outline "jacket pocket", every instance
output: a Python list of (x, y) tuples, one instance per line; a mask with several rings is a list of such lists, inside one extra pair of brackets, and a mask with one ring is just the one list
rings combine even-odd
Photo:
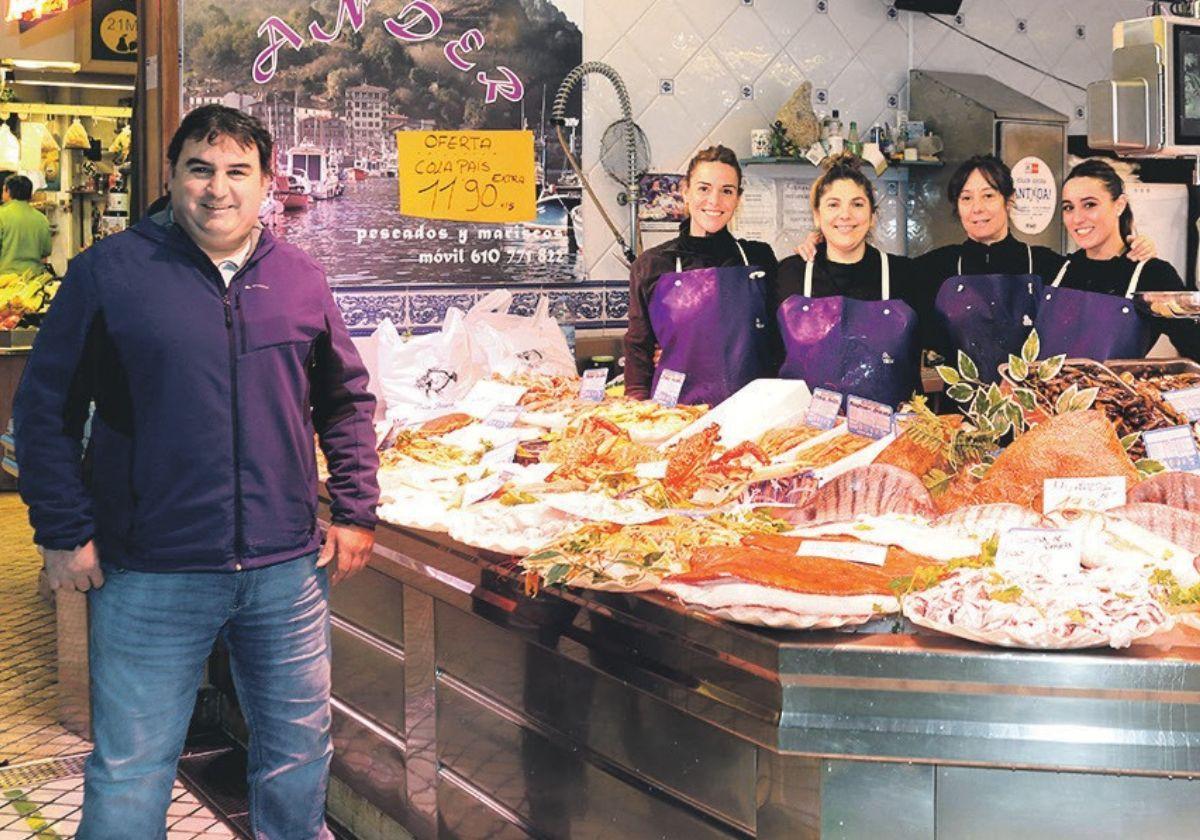
[(235, 300), (241, 337), (240, 346), (243, 354), (275, 347), (300, 344), (309, 345), (325, 331), (324, 314), (318, 302), (305, 300), (291, 301), (270, 297), (269, 290), (254, 289), (237, 295)]

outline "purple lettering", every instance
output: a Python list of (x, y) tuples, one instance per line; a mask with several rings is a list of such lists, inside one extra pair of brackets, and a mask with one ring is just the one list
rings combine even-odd
[(266, 32), (269, 44), (257, 55), (252, 68), (252, 76), (256, 83), (265, 84), (271, 80), (277, 71), (278, 58), (277, 53), (286, 43), (296, 50), (301, 50), (304, 41), (289, 25), (276, 16), (272, 16), (263, 22), (257, 30), (257, 35), (261, 37)]
[[(443, 22), (442, 17), (436, 8), (424, 0), (413, 0), (393, 19), (389, 18), (384, 24), (386, 30), (395, 37), (401, 40), (415, 43), (431, 39), (440, 32)], [(412, 30), (425, 21), (429, 23), (430, 31), (426, 33), (417, 33)], [(410, 12), (417, 12), (416, 17), (409, 21)]]
[(467, 61), (461, 57), (461, 52), (472, 52), (481, 49), (484, 45), (484, 38), (479, 30), (474, 28), (465, 32), (460, 39), (449, 41), (444, 49), (444, 54), (449, 63), (461, 71), (468, 71), (474, 67), (476, 63)]
[(505, 66), (497, 66), (497, 70), (505, 75), (506, 79), (500, 80), (489, 79), (484, 71), (477, 74), (477, 81), (485, 86), (485, 102), (490, 105), (496, 101), (498, 95), (512, 102), (517, 102), (522, 99), (524, 91), (523, 85), (515, 73)]
[(339, 0), (337, 19), (334, 30), (332, 34), (326, 33), (315, 21), (310, 23), (309, 34), (314, 40), (324, 43), (330, 43), (338, 37), (347, 18), (355, 32), (360, 31), (365, 21), (365, 11), (371, 0)]

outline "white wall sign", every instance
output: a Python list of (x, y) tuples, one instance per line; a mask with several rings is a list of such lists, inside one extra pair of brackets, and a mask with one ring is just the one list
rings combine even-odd
[(1035, 156), (1028, 156), (1018, 161), (1012, 168), (1013, 179), (1015, 190), (1014, 201), (1010, 217), (1017, 232), (1034, 235), (1043, 232), (1050, 224), (1058, 210), (1057, 188), (1052, 170), (1046, 162)]

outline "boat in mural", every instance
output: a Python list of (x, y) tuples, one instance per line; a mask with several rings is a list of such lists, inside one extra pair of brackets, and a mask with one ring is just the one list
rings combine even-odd
[(287, 150), (287, 171), (298, 178), (302, 186), (307, 186), (306, 192), (315, 200), (327, 200), (343, 195), (345, 187), (338, 178), (336, 166), (332, 165), (325, 150), (311, 145), (303, 144)]
[(273, 197), (282, 204), (284, 211), (294, 211), (307, 210), (312, 202), (312, 196), (309, 194), (311, 187), (294, 174), (275, 175)]
[(534, 221), (524, 223), (525, 228), (545, 235), (566, 236), (570, 227), (578, 227), (581, 220), (580, 214), (575, 212), (582, 206), (582, 186), (576, 178), (570, 177), (571, 173), (565, 173), (556, 183), (545, 185), (536, 201), (536, 217)]

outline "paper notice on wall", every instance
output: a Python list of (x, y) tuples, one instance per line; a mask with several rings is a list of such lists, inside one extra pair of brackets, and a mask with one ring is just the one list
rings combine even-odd
[(812, 181), (788, 179), (780, 181), (780, 204), (782, 221), (781, 226), (783, 230), (806, 233), (814, 228), (810, 200)]
[(743, 178), (743, 194), (735, 219), (735, 231), (740, 238), (769, 242), (774, 240), (778, 231), (778, 204), (775, 180), (751, 176)]

